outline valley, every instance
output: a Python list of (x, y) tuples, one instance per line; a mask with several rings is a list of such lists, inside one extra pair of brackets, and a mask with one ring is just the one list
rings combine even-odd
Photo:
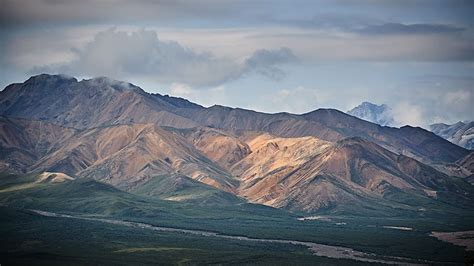
[[(81, 219), (91, 221), (95, 221), (117, 225), (121, 225), (134, 228), (146, 229), (156, 231), (170, 232), (195, 235), (206, 237), (219, 238), (234, 240), (254, 242), (265, 243), (274, 243), (301, 246), (305, 246), (316, 256), (338, 259), (347, 259), (365, 262), (382, 263), (386, 264), (413, 263), (435, 263), (428, 261), (410, 260), (410, 259), (399, 257), (379, 257), (374, 254), (370, 254), (342, 247), (324, 245), (315, 243), (290, 240), (264, 239), (256, 238), (251, 238), (244, 236), (226, 235), (215, 233), (216, 232), (191, 230), (167, 227), (158, 227), (147, 224), (116, 220), (75, 216), (59, 214), (36, 210), (31, 210), (32, 212), (42, 216), (51, 217), (77, 219)], [(393, 259), (394, 261), (388, 260)]]

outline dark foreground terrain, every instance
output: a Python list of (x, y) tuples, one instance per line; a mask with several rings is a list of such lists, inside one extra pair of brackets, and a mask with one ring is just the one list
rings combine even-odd
[[(77, 180), (55, 184), (43, 183), (24, 188), (34, 176), (1, 176), (0, 199), (1, 206), (0, 232), (2, 236), (1, 249), (2, 264), (128, 264), (257, 264), (368, 264), (370, 259), (381, 263), (462, 264), (473, 260), (474, 252), (442, 241), (430, 236), (431, 231), (459, 231), (468, 230), (474, 219), (469, 213), (461, 213), (457, 216), (378, 217), (368, 218), (353, 216), (340, 216), (322, 215), (303, 220), (296, 214), (257, 205), (245, 204), (234, 206), (198, 206), (191, 204), (165, 201), (133, 195), (92, 180)], [(182, 232), (154, 230), (146, 228), (104, 221), (133, 221), (155, 226), (213, 232), (225, 235), (240, 236), (263, 239), (281, 239), (303, 241), (331, 246), (349, 248), (366, 254), (352, 259), (339, 259), (337, 253), (329, 251), (331, 258), (319, 255), (305, 246), (282, 243), (251, 241)], [(70, 215), (74, 217), (51, 217), (38, 214), (34, 209)]]

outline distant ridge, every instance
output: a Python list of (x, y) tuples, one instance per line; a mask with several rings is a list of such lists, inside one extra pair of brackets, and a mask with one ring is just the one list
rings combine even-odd
[(448, 140), (453, 143), (470, 150), (474, 150), (474, 121), (469, 122), (469, 121), (464, 122), (460, 121), (459, 122), (451, 125), (441, 123), (435, 124), (430, 125), (430, 130), (434, 133)]

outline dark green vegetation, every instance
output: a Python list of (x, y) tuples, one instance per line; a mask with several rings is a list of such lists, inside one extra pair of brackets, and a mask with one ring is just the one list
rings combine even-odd
[(200, 205), (213, 205), (244, 204), (244, 201), (240, 198), (236, 196), (200, 182), (183, 175), (176, 174), (174, 175), (165, 175), (155, 176), (144, 184), (132, 190), (133, 194), (143, 195), (173, 200), (179, 200)]
[(304, 264), (334, 264), (353, 263), (352, 261), (336, 260), (314, 256), (303, 247), (274, 244), (261, 244), (257, 243), (215, 239), (175, 233), (155, 232), (144, 229), (132, 229), (122, 226), (105, 224), (98, 222), (37, 216), (27, 212), (0, 207), (0, 223), (2, 238), (0, 255), (2, 264), (44, 264), (48, 265), (93, 264), (131, 265), (144, 264), (218, 264), (225, 263), (287, 265), (291, 263)]
[[(221, 263), (306, 264), (325, 263), (334, 264), (348, 262), (314, 256), (304, 247), (276, 244), (243, 242), (175, 233), (155, 232), (148, 230), (81, 220), (38, 216), (27, 210), (34, 209), (56, 212), (143, 222), (155, 225), (179, 228), (198, 229), (233, 235), (243, 235), (260, 238), (301, 240), (324, 244), (349, 247), (358, 250), (382, 255), (399, 256), (442, 262), (462, 262), (474, 254), (466, 252), (461, 248), (437, 240), (427, 235), (433, 230), (454, 231), (471, 229), (474, 219), (472, 213), (458, 213), (447, 216), (429, 212), (411, 217), (378, 217), (366, 218), (354, 216), (324, 216), (330, 220), (298, 221), (296, 216), (277, 209), (244, 203), (227, 205), (201, 206), (195, 204), (165, 201), (127, 193), (96, 181), (84, 179), (59, 183), (33, 183), (36, 175), (2, 175), (0, 179), (0, 202), (1, 206), (0, 233), (2, 237), (2, 262), (29, 263), (33, 262), (54, 263), (107, 263), (112, 264), (161, 263)], [(413, 227), (413, 232), (385, 228), (381, 226), (394, 226)]]

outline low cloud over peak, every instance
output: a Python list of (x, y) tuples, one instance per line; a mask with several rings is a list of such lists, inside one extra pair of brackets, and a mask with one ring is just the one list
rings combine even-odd
[(210, 52), (198, 52), (175, 41), (163, 41), (158, 38), (158, 34), (154, 31), (144, 29), (131, 32), (120, 31), (113, 28), (96, 34), (93, 40), (80, 49), (74, 49), (77, 58), (64, 64), (37, 67), (33, 72), (42, 71), (56, 71), (78, 75), (104, 75), (114, 77), (120, 77), (137, 76), (148, 77), (164, 83), (179, 82), (199, 86), (215, 86), (231, 80), (235, 80), (243, 75), (253, 73), (260, 74), (272, 79), (279, 80), (285, 76), (285, 72), (279, 67), (284, 64), (296, 62), (297, 58), (289, 48), (282, 48), (274, 50), (259, 49), (241, 63), (229, 58), (219, 57)]

